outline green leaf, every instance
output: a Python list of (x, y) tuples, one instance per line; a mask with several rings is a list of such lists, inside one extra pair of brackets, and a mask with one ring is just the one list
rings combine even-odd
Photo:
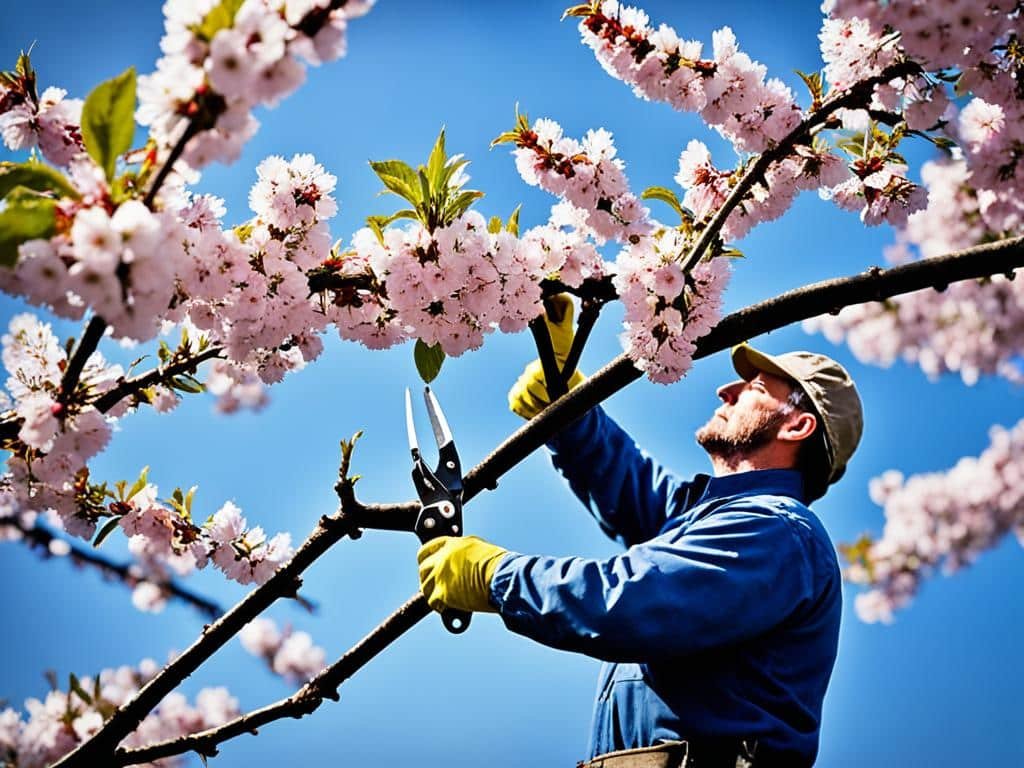
[(370, 161), (370, 166), (385, 185), (386, 190), (398, 195), (415, 206), (423, 201), (419, 191), (419, 181), (416, 171), (407, 164), (398, 160), (387, 160), (385, 161)]
[(88, 154), (103, 169), (109, 182), (114, 178), (116, 159), (130, 149), (135, 130), (134, 114), (136, 99), (136, 74), (133, 66), (120, 75), (100, 84), (88, 95), (83, 106), (81, 119), (83, 141)]
[(189, 29), (205, 42), (210, 42), (219, 30), (232, 27), (238, 11), (243, 4), (245, 0), (223, 0), (220, 4), (210, 10), (198, 25), (194, 25)]
[(681, 204), (675, 192), (668, 188), (660, 186), (651, 186), (644, 190), (641, 196), (643, 200), (650, 199), (659, 200), (666, 203), (675, 210), (683, 220), (690, 220), (692, 217)]
[(801, 78), (807, 87), (815, 103), (820, 103), (823, 96), (823, 83), (822, 76), (820, 72), (809, 74), (795, 69), (796, 74)]
[(197, 394), (205, 391), (205, 386), (198, 380), (192, 376), (187, 374), (184, 374), (173, 377), (169, 383), (172, 388), (191, 394)]
[(80, 196), (62, 173), (51, 167), (37, 161), (31, 161), (23, 163), (0, 162), (0, 198), (6, 197), (9, 192), (19, 186), (42, 193), (49, 192), (56, 193), (58, 197), (70, 197), (78, 200)]
[(434, 380), (439, 373), (445, 359), (445, 354), (438, 343), (430, 347), (418, 338), (414, 350), (414, 358), (417, 370), (423, 381), (429, 383)]
[(432, 206), (432, 198), (434, 190), (431, 189), (430, 181), (422, 168), (417, 171), (418, 181), (423, 202), (427, 205), (429, 211)]
[(426, 171), (427, 177), (434, 189), (440, 189), (442, 186), (442, 177), (445, 167), (445, 162), (447, 158), (445, 148), (445, 129), (442, 127), (429, 156)]
[(95, 548), (99, 548), (105, 539), (117, 528), (122, 516), (116, 516), (109, 519), (100, 530), (91, 545)]
[(174, 353), (169, 346), (164, 340), (160, 340), (158, 350), (158, 356), (161, 362), (165, 364), (174, 358)]
[(82, 686), (76, 675), (75, 676), (72, 672), (69, 677), (69, 687), (82, 701), (88, 705), (92, 705), (93, 700)]
[(588, 17), (594, 15), (598, 8), (598, 4), (594, 2), (588, 2), (569, 7), (563, 13), (561, 20), (570, 17)]
[(517, 237), (519, 236), (519, 219), (521, 207), (521, 204), (516, 206), (513, 212), (510, 216), (505, 226), (505, 230)]
[(8, 195), (6, 208), (0, 212), (0, 266), (12, 267), (17, 261), (18, 246), (29, 240), (49, 237), (54, 233), (55, 227), (56, 201), (50, 198), (42, 197), (22, 187), (18, 187)]
[(132, 486), (124, 500), (129, 500), (146, 487), (148, 480), (148, 476), (149, 466), (145, 466), (141, 471), (139, 476)]
[(460, 216), (468, 210), (472, 203), (484, 196), (483, 192), (472, 190), (467, 190), (458, 194), (448, 205), (444, 213), (444, 219), (446, 222), (451, 221)]
[[(456, 155), (447, 161), (443, 169), (439, 183), (436, 188), (439, 189), (452, 189), (451, 180), (456, 173), (469, 164), (470, 160), (462, 159), (460, 155)], [(458, 187), (453, 187), (456, 189), (461, 187), (461, 183)]]

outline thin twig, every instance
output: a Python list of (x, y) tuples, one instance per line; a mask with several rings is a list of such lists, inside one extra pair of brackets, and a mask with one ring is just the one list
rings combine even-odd
[[(112, 389), (99, 395), (92, 399), (86, 397), (84, 404), (93, 406), (101, 412), (107, 412), (123, 399), (136, 394), (146, 388), (170, 379), (180, 374), (194, 372), (197, 366), (203, 362), (221, 355), (224, 350), (219, 347), (210, 347), (202, 352), (165, 367), (158, 367), (137, 376), (124, 380)], [(5, 413), (0, 421), (0, 441), (16, 438), (23, 422), (13, 410)]]
[(57, 536), (42, 526), (25, 526), (15, 517), (0, 518), (0, 527), (15, 528), (20, 532), (27, 544), (40, 550), (48, 557), (58, 557), (50, 554), (52, 542), (57, 541), (69, 548), (68, 554), (59, 557), (68, 557), (74, 564), (86, 564), (130, 587), (144, 581), (149, 581), (171, 596), (181, 600), (192, 606), (206, 618), (215, 619), (223, 613), (223, 608), (211, 600), (181, 586), (173, 580), (163, 581), (153, 581), (133, 572), (134, 566), (130, 563), (116, 563), (85, 547)]
[[(1024, 237), (1017, 237), (883, 270), (874, 267), (861, 274), (808, 285), (725, 317), (712, 332), (698, 341), (696, 360), (767, 332), (850, 305), (886, 299), (896, 295), (959, 281), (1012, 271), (1024, 267)], [(414, 516), (419, 507), (417, 501), (403, 504), (364, 506), (358, 515), (347, 511), (319, 526), (291, 560), (266, 584), (256, 589), (143, 688), (132, 701), (112, 716), (92, 739), (84, 743), (55, 766), (89, 766), (112, 758), (115, 748), (162, 699), (245, 624), (273, 602), (279, 590), (356, 524), (367, 527), (379, 513), (393, 521), (402, 516)], [(621, 355), (521, 428), (464, 478), (464, 502), (495, 484), (499, 477), (593, 407), (642, 376), (627, 356)], [(399, 611), (407, 610), (408, 626), (396, 633), (394, 626), (376, 628), (360, 643), (357, 670), (427, 614), (421, 596), (414, 596)], [(203, 735), (207, 747), (239, 734), (214, 730)], [(306, 714), (315, 698), (306, 700), (301, 714)], [(277, 703), (258, 712), (279, 711)]]
[(753, 186), (764, 178), (764, 174), (772, 163), (787, 156), (794, 147), (809, 136), (817, 127), (825, 124), (837, 110), (867, 105), (876, 86), (920, 71), (919, 65), (910, 61), (903, 61), (890, 66), (878, 75), (858, 83), (830, 100), (804, 120), (776, 145), (762, 153), (748, 169), (701, 233), (683, 262), (682, 269), (687, 275), (700, 259), (724, 226), (728, 217), (741, 202)]

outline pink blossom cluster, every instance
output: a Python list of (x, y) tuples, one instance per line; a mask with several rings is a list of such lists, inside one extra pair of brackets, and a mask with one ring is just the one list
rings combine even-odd
[(0, 86), (0, 133), (7, 148), (13, 151), (26, 150), (37, 147), (45, 159), (58, 166), (67, 166), (74, 157), (83, 151), (80, 123), (83, 102), (79, 99), (66, 99), (66, 90), (54, 87), (47, 87), (40, 96), (36, 94), (34, 86), (19, 78), (19, 83), (11, 87)]
[[(248, 528), (238, 508), (229, 502), (202, 528), (157, 498), (157, 486), (146, 483), (129, 498), (119, 498), (107, 506), (104, 498), (90, 500), (87, 463), (109, 443), (112, 422), (128, 408), (125, 400), (105, 415), (91, 407), (63, 403), (57, 398), (66, 356), (49, 326), (28, 313), (13, 317), (8, 333), (2, 337), (2, 360), (10, 375), (5, 385), (13, 400), (13, 412), (23, 422), (17, 438), (21, 444), (7, 460), (7, 474), (3, 476), (0, 504), (6, 516), (46, 511), (69, 534), (88, 539), (95, 534), (98, 521), (111, 515), (120, 515), (119, 525), (129, 538), (129, 548), (138, 559), (149, 582), (165, 581), (168, 567), (181, 576), (205, 565), (208, 558), (230, 577), (244, 584), (265, 581), (292, 553), (288, 534), (278, 534), (268, 540), (260, 527)], [(82, 386), (97, 394), (107, 391), (124, 374), (120, 366), (108, 366), (97, 351), (88, 360), (82, 373)], [(158, 610), (162, 596), (151, 582), (134, 597), (138, 605)]]
[[(0, 760), (10, 768), (43, 768), (54, 763), (97, 732), (111, 712), (129, 701), (159, 670), (157, 663), (147, 658), (136, 668), (126, 666), (104, 670), (96, 677), (77, 677), (77, 686), (68, 691), (52, 690), (42, 699), (26, 699), (24, 716), (13, 708), (0, 709)], [(238, 701), (223, 687), (201, 689), (192, 705), (183, 694), (174, 692), (165, 697), (159, 706), (122, 742), (122, 746), (130, 748), (179, 737), (222, 725), (239, 715)], [(182, 758), (177, 757), (144, 764), (168, 767), (184, 765)]]
[(667, 102), (677, 110), (698, 112), (707, 123), (715, 128), (741, 152), (761, 152), (787, 135), (801, 121), (802, 115), (790, 89), (778, 78), (766, 79), (767, 69), (739, 49), (732, 29), (725, 27), (713, 33), (713, 57), (702, 60), (702, 42), (682, 39), (674, 29), (664, 24), (655, 29), (646, 13), (613, 0), (604, 0), (597, 9), (581, 19), (579, 26), (583, 42), (592, 49), (601, 65), (608, 73), (630, 85), (640, 98)]
[[(887, 366), (900, 358), (918, 365), (932, 378), (946, 372), (958, 372), (966, 384), (974, 384), (981, 374), (998, 374), (1017, 382), (1024, 380), (1019, 364), (1020, 339), (1024, 333), (1024, 284), (998, 274), (981, 281), (957, 281), (941, 292), (928, 289), (892, 298), (884, 303), (863, 304), (846, 307), (836, 316), (822, 316), (803, 323), (808, 332), (822, 332), (835, 343), (845, 340), (859, 360)], [(887, 254), (890, 261), (906, 261), (920, 256), (933, 257), (968, 247), (996, 235), (987, 227), (980, 210), (986, 197), (970, 187), (970, 172), (963, 161), (929, 162), (922, 167), (922, 178), (930, 193), (928, 207), (910, 216), (895, 245)]]
[(295, 631), (290, 627), (280, 628), (273, 620), (265, 618), (256, 618), (244, 627), (239, 634), (239, 640), (248, 652), (264, 660), (273, 672), (295, 683), (302, 683), (309, 680), (325, 668), (325, 650), (314, 644), (310, 635), (303, 631)]
[(679, 264), (689, 250), (689, 239), (680, 230), (663, 228), (654, 235), (624, 249), (617, 261), (613, 282), (625, 307), (625, 332), (621, 338), (626, 353), (651, 381), (666, 384), (675, 382), (684, 376), (691, 366), (697, 339), (709, 332), (721, 317), (722, 295), (730, 275), (728, 259), (721, 257), (699, 262), (687, 276)]
[[(851, 176), (849, 168), (839, 157), (824, 147), (800, 147), (791, 155), (769, 166), (762, 182), (756, 184), (740, 204), (730, 213), (721, 230), (721, 237), (729, 242), (741, 239), (757, 224), (779, 218), (787, 211), (800, 191), (845, 184)], [(742, 172), (738, 170), (720, 170), (714, 166), (708, 148), (699, 140), (691, 140), (679, 156), (679, 170), (674, 179), (685, 191), (683, 205), (693, 213), (695, 225), (700, 229), (707, 224), (726, 200)]]
[(868, 585), (871, 589), (857, 596), (855, 605), (859, 616), (866, 621), (891, 621), (895, 610), (907, 605), (919, 590), (923, 580), (938, 566), (949, 573), (973, 562), (978, 555), (994, 546), (1012, 531), (1024, 543), (1024, 424), (1023, 420), (1009, 430), (998, 426), (990, 430), (990, 445), (976, 458), (963, 458), (950, 470), (904, 477), (898, 471), (890, 471), (872, 481), (870, 489), (872, 500), (884, 507), (886, 521), (882, 537), (872, 543), (866, 552), (847, 569), (847, 577), (853, 582)]
[[(824, 0), (822, 10), (834, 18), (856, 21), (859, 39), (865, 36), (864, 28), (868, 27), (874, 35), (881, 37), (894, 30), (899, 33), (899, 46), (929, 70), (952, 68), (964, 70), (991, 59), (993, 47), (1006, 40), (1009, 35), (1020, 31), (1019, 6), (1016, 0), (955, 0), (945, 3), (936, 3), (925, 0), (890, 0), (884, 3), (873, 0)], [(852, 58), (852, 49), (847, 55)]]
[(382, 243), (371, 229), (360, 230), (353, 236), (353, 252), (340, 259), (341, 274), (366, 277), (365, 287), (336, 293), (327, 315), (338, 327), (342, 337), (360, 341), (372, 348), (380, 348), (410, 338), (419, 338), (429, 345), (439, 344), (446, 354), (456, 356), (482, 345), (484, 335), (498, 329), (507, 332), (519, 332), (542, 311), (540, 281), (556, 272), (570, 285), (579, 285), (585, 277), (600, 277), (605, 267), (595, 248), (577, 234), (568, 233), (550, 225), (534, 228), (519, 238), (507, 231), (489, 233), (484, 217), (472, 210), (431, 233), (419, 223), (385, 229)]
[(136, 119), (149, 128), (163, 155), (179, 140), (194, 120), (202, 129), (187, 145), (182, 159), (195, 169), (216, 161), (233, 162), (259, 125), (251, 112), (256, 105), (273, 106), (303, 83), (306, 70), (300, 60), (315, 65), (341, 57), (346, 51), (347, 21), (367, 13), (373, 0), (349, 0), (341, 3), (330, 0), (245, 0), (227, 25), (210, 25), (210, 20), (230, 12), (221, 0), (168, 0), (164, 5), (165, 33), (161, 41), (162, 56), (154, 73), (139, 78), (139, 106)]
[[(821, 36), (827, 74), (834, 69), (855, 78), (875, 73), (894, 57), (909, 57), (920, 64), (924, 74), (895, 80), (876, 89), (871, 108), (901, 115), (910, 129), (925, 130), (947, 123), (945, 130), (959, 143), (971, 172), (971, 184), (979, 193), (981, 215), (994, 232), (1016, 231), (1024, 220), (1022, 160), (1024, 156), (1024, 101), (1020, 97), (1020, 53), (1016, 53), (1021, 33), (1019, 4), (1013, 0), (986, 0), (982, 2), (927, 3), (922, 0), (898, 0), (884, 3), (867, 0), (828, 0), (822, 8), (832, 16), (825, 21)], [(957, 76), (956, 93), (974, 95), (957, 118), (943, 79), (951, 73)], [(866, 124), (868, 115), (863, 112), (859, 121)], [(938, 72), (942, 77), (932, 76), (925, 72)]]
[(518, 131), (514, 155), (518, 172), (528, 184), (540, 187), (564, 200), (575, 209), (574, 215), (600, 244), (610, 239), (622, 242), (631, 242), (651, 232), (653, 227), (647, 210), (630, 190), (623, 161), (617, 158), (611, 133), (603, 129), (590, 130), (581, 142), (564, 136), (561, 126), (553, 120), (537, 119), (529, 129)]
[(157, 499), (157, 486), (148, 483), (129, 498), (111, 504), (111, 511), (121, 515), (118, 525), (129, 538), (129, 549), (136, 558), (149, 586), (138, 585), (133, 601), (140, 610), (159, 611), (167, 599), (158, 585), (168, 580), (170, 570), (179, 576), (185, 576), (211, 562), (229, 578), (244, 585), (265, 583), (279, 567), (290, 559), (294, 551), (288, 533), (280, 533), (268, 539), (261, 527), (249, 527), (239, 508), (231, 502), (226, 502), (204, 525), (196, 525), (188, 515)]
[(71, 160), (68, 179), (79, 196), (62, 198), (57, 203), (56, 232), (51, 238), (29, 240), (21, 245), (15, 270), (0, 270), (0, 287), (7, 293), (24, 296), (29, 303), (47, 308), (60, 317), (77, 320), (90, 308), (106, 320), (114, 337), (141, 341), (153, 338), (161, 330), (161, 322), (174, 295), (176, 274), (188, 263), (188, 255), (182, 245), (184, 229), (172, 210), (152, 211), (139, 200), (128, 200), (115, 206), (103, 171), (84, 153)]
[[(12, 318), (8, 332), (2, 338), (2, 360), (9, 374), (5, 387), (13, 399), (14, 415), (23, 421), (18, 437), (21, 446), (8, 457), (4, 486), (7, 500), (16, 514), (32, 511), (52, 510), (63, 527), (73, 535), (88, 538), (95, 532), (95, 520), (80, 514), (81, 475), (88, 461), (105, 448), (110, 439), (112, 419), (91, 407), (66, 406), (57, 399), (66, 356), (49, 325), (41, 323), (32, 314), (21, 314)], [(120, 366), (108, 366), (99, 353), (94, 353), (86, 363), (82, 376), (83, 385), (97, 394), (111, 389), (123, 372)]]
[(986, 81), (977, 83), (974, 90), (978, 95), (969, 102), (959, 114), (955, 132), (970, 171), (970, 184), (978, 193), (978, 212), (988, 229), (995, 233), (1018, 232), (1024, 227), (1024, 100), (1017, 95), (1021, 76), (1012, 77), (1008, 71), (1001, 70)]
[(268, 539), (260, 526), (249, 528), (239, 508), (231, 502), (226, 502), (213, 516), (210, 522), (204, 526), (205, 534), (211, 548), (210, 557), (214, 564), (230, 578), (242, 584), (263, 584), (286, 562), (291, 559), (294, 552), (288, 533), (279, 533)]
[(256, 217), (242, 227), (225, 232), (218, 222), (223, 209), (219, 202), (197, 197), (181, 214), (188, 224), (184, 244), (190, 260), (179, 274), (176, 289), (180, 301), (176, 312), (165, 315), (171, 320), (186, 319), (213, 343), (224, 347), (227, 359), (214, 364), (210, 388), (221, 397), (219, 408), (228, 412), (242, 405), (258, 407), (266, 400), (257, 381), (269, 384), (281, 381), (287, 372), (300, 369), (323, 351), (320, 335), (329, 322), (322, 309), (311, 298), (307, 273), (331, 257), (331, 237), (326, 222), (338, 209), (332, 194), (337, 180), (309, 155), (296, 155), (289, 161), (273, 156), (261, 161), (249, 200)]

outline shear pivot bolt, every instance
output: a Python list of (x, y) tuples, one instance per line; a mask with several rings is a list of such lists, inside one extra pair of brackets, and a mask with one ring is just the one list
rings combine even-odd
[(449, 518), (454, 515), (454, 506), (447, 502), (440, 505), (440, 512), (444, 517)]

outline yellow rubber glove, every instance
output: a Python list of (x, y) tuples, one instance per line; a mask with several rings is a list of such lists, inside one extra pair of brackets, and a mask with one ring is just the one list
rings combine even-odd
[(502, 557), (507, 551), (474, 536), (456, 537), (445, 536), (434, 539), (421, 546), (418, 552), (419, 574), (421, 590), (431, 608), (438, 611), (448, 608), (477, 612), (497, 612), (489, 602), (490, 582)]
[[(539, 359), (530, 363), (508, 393), (509, 406), (512, 411), (523, 418), (529, 420), (551, 404), (541, 363)], [(551, 339), (556, 360), (560, 368), (565, 364), (572, 345), (574, 335), (573, 324), (574, 306), (570, 297), (566, 294), (558, 294), (550, 300), (554, 307), (554, 312), (557, 316), (554, 320), (545, 313), (545, 319)], [(570, 390), (582, 382), (587, 378), (577, 369), (570, 378), (568, 385)]]

